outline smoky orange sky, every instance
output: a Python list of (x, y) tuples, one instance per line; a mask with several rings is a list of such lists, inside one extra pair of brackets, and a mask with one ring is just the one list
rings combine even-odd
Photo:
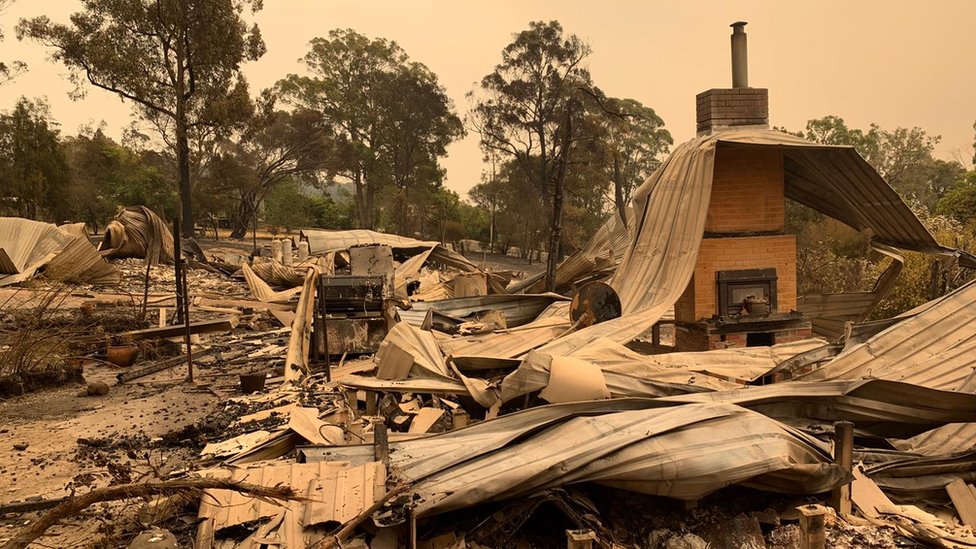
[[(396, 40), (410, 56), (436, 72), (462, 116), (470, 108), (465, 94), (499, 62), (501, 49), (532, 20), (558, 19), (566, 31), (583, 37), (594, 50), (589, 62), (594, 82), (611, 96), (634, 98), (657, 110), (678, 143), (695, 136), (694, 95), (708, 88), (730, 86), (729, 23), (748, 20), (750, 85), (770, 88), (770, 124), (801, 130), (808, 119), (832, 113), (843, 117), (851, 127), (866, 127), (873, 121), (886, 128), (918, 126), (943, 138), (935, 153), (940, 158), (970, 162), (976, 116), (976, 2), (968, 0), (921, 2), (914, 0), (861, 1), (609, 1), (466, 1), (264, 0), (264, 10), (256, 16), (269, 50), (265, 57), (243, 68), (255, 93), (290, 72), (302, 72), (298, 59), (305, 54), (309, 40), (336, 28), (352, 28), (368, 36)], [(105, 121), (109, 135), (118, 136), (131, 119), (130, 106), (107, 92), (91, 88), (83, 101), (69, 100), (64, 66), (47, 61), (47, 51), (40, 45), (15, 40), (13, 27), (20, 18), (44, 14), (60, 22), (79, 7), (78, 0), (18, 0), (1, 16), (6, 39), (0, 46), (0, 58), (26, 60), (31, 70), (0, 89), (0, 109), (9, 109), (18, 96), (46, 97), (65, 134), (74, 134), (80, 125)], [(484, 167), (475, 134), (449, 147), (449, 156), (442, 161), (447, 170), (447, 185), (463, 195), (480, 180)]]

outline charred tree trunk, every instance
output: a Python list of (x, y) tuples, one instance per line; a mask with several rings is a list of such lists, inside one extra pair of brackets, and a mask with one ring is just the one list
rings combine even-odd
[(185, 105), (180, 104), (177, 109), (176, 133), (177, 145), (177, 159), (179, 174), (179, 189), (180, 193), (182, 222), (181, 227), (182, 237), (194, 237), (194, 226), (191, 196), (189, 149), (186, 121)]
[(252, 227), (256, 221), (256, 212), (257, 210), (256, 197), (254, 193), (247, 193), (242, 195), (238, 210), (238, 214), (230, 238), (235, 239), (245, 239), (248, 229)]
[(371, 228), (368, 219), (367, 190), (365, 185), (362, 171), (360, 167), (357, 167), (354, 176), (355, 194), (355, 198), (357, 214), (357, 228)]
[(555, 291), (556, 279), (556, 269), (560, 249), (561, 229), (561, 220), (563, 208), (563, 185), (569, 160), (572, 131), (572, 119), (571, 110), (567, 109), (565, 124), (563, 130), (561, 155), (558, 159), (558, 165), (553, 184), (553, 206), (550, 224), (550, 236), (548, 246), (548, 252), (546, 274), (546, 291)]

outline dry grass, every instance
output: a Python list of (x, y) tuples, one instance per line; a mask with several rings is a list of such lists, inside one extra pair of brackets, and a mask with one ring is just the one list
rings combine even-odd
[[(82, 381), (82, 367), (78, 364), (73, 364), (66, 357), (73, 355), (72, 348), (82, 339), (90, 339), (94, 335), (102, 331), (98, 318), (88, 318), (77, 309), (66, 307), (65, 303), (74, 288), (67, 285), (44, 285), (20, 290), (31, 293), (28, 307), (9, 307), (10, 303), (24, 296), (15, 294), (0, 304), (0, 311), (4, 311), (0, 325), (0, 396), (25, 393), (42, 387)], [(122, 324), (134, 324), (134, 312), (126, 312), (122, 315), (133, 319), (119, 319)]]

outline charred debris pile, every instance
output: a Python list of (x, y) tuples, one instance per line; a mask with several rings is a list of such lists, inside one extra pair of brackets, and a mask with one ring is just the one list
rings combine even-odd
[[(919, 308), (885, 321), (863, 321), (889, 283), (883, 279), (872, 293), (784, 298), (761, 269), (717, 279), (721, 310), (699, 322), (683, 322), (711, 246), (706, 226), (715, 160), (727, 152), (768, 147), (792, 158), (794, 192), (812, 179), (850, 172), (856, 154), (846, 148), (824, 149), (776, 132), (754, 130), (706, 135), (679, 149), (634, 196), (627, 225), (615, 217), (584, 248), (559, 265), (556, 293), (542, 292), (533, 277), (493, 270), (439, 243), (368, 231), (304, 231), (292, 238), (264, 242), (260, 249), (174, 238), (168, 226), (147, 208), (126, 208), (97, 244), (82, 227), (0, 218), (0, 282), (3, 301), (0, 367), (8, 395), (111, 371), (113, 382), (82, 385), (84, 398), (96, 398), (166, 372), (179, 378), (170, 387), (209, 393), (218, 404), (202, 419), (158, 438), (78, 439), (78, 459), (111, 470), (107, 478), (78, 479), (66, 494), (0, 504), (7, 518), (33, 512), (23, 529), (4, 529), (2, 547), (26, 547), (61, 520), (105, 514), (100, 521), (118, 523), (113, 539), (210, 547), (477, 548), (526, 547), (885, 547), (911, 543), (942, 547), (976, 546), (976, 376), (976, 285), (970, 284)], [(855, 197), (840, 191), (824, 198), (811, 191), (807, 201), (857, 227), (871, 227), (896, 264), (899, 249), (956, 254), (964, 265), (972, 256), (939, 246), (896, 195), (873, 212), (854, 209)], [(179, 467), (150, 465), (143, 475), (98, 452), (116, 451), (136, 462), (155, 449), (179, 447)], [(745, 300), (735, 284), (750, 284)]]

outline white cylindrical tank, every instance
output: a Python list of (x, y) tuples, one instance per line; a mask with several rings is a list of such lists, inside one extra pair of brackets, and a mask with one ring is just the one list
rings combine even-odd
[(283, 239), (281, 248), (282, 250), (282, 265), (293, 265), (293, 252), (292, 241), (289, 237), (289, 239)]
[(273, 260), (280, 262), (282, 261), (282, 242), (278, 239), (274, 239), (271, 243), (271, 256)]

